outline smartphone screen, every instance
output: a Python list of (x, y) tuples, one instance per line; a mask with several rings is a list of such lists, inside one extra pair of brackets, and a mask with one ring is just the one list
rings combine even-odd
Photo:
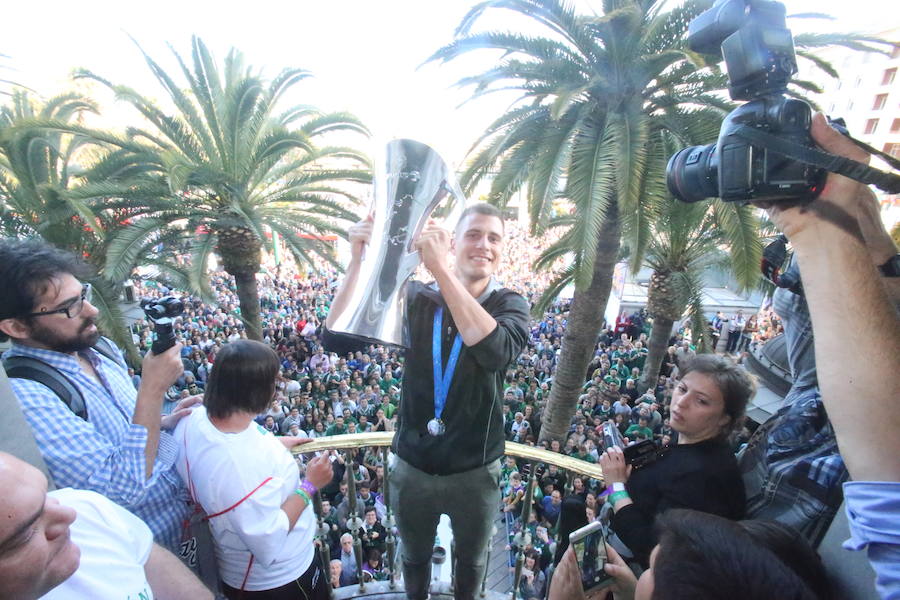
[(578, 535), (578, 532), (573, 533), (570, 542), (572, 546), (581, 571), (582, 585), (583, 590), (587, 591), (599, 586), (611, 578), (604, 570), (607, 559), (604, 530), (597, 528), (590, 532), (587, 532), (583, 535)]

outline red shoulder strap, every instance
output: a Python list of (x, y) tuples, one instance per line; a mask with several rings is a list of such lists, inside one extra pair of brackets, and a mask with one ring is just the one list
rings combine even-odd
[(229, 507), (219, 512), (204, 517), (208, 520), (226, 513), (234, 509), (247, 499), (253, 494), (267, 483), (272, 480), (271, 476), (264, 480), (255, 488), (238, 501)]

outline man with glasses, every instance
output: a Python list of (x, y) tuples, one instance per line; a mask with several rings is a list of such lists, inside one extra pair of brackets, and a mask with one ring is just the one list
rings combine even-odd
[(147, 523), (158, 542), (172, 549), (179, 545), (183, 520), (188, 512), (182, 484), (175, 469), (176, 443), (166, 429), (171, 429), (197, 399), (183, 404), (171, 415), (160, 419), (164, 394), (182, 372), (179, 343), (161, 355), (147, 354), (143, 362), (140, 389), (136, 390), (116, 348), (107, 340), (101, 338), (95, 322), (99, 311), (91, 302), (91, 286), (80, 281), (87, 276), (86, 266), (69, 254), (39, 241), (0, 240), (0, 340), (12, 339), (12, 347), (3, 358), (27, 357), (57, 371), (79, 394), (83, 403), (77, 410), (49, 387), (30, 379), (11, 377), (10, 381), (56, 485), (96, 491), (138, 515)]

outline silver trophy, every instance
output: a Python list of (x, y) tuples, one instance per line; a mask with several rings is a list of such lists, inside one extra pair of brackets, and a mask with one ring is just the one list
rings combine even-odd
[(374, 189), (374, 223), (370, 242), (361, 264), (360, 277), (347, 308), (335, 321), (332, 331), (349, 334), (369, 342), (393, 346), (409, 347), (409, 339), (406, 320), (406, 288), (409, 279), (420, 263), (418, 252), (411, 245), (437, 208), (449, 209), (442, 225), (453, 230), (465, 206), (465, 198), (452, 172), (438, 153), (425, 144), (410, 139), (399, 139), (388, 143), (383, 158), (376, 162)]

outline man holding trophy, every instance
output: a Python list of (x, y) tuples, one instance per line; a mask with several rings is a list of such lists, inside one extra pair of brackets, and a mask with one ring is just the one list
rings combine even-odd
[[(498, 285), (492, 277), (503, 255), (504, 227), (500, 211), (484, 203), (465, 208), (453, 234), (428, 219), (409, 243), (435, 280), (430, 285), (410, 280), (405, 287), (403, 316), (404, 344), (408, 346), (399, 412), (401, 421), (392, 445), (396, 458), (391, 477), (392, 495), (402, 542), (403, 571), (407, 596), (413, 600), (427, 599), (435, 534), (441, 513), (450, 516), (456, 547), (455, 598), (474, 598), (482, 580), (493, 517), (498, 507), (499, 459), (505, 450), (501, 404), (503, 376), (508, 365), (518, 357), (527, 342), (529, 306), (523, 297)], [(351, 259), (325, 325), (330, 332), (348, 330), (340, 326), (341, 314), (355, 310), (353, 299), (368, 243), (380, 235), (372, 215), (350, 228)], [(444, 180), (443, 188), (459, 190)]]

